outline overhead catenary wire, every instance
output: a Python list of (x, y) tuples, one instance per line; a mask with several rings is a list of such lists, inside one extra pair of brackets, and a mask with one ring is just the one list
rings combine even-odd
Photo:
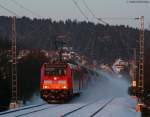
[(102, 22), (106, 25), (109, 25), (109, 23), (108, 23), (101, 18), (95, 18), (98, 20)]
[(34, 15), (38, 17), (43, 17), (37, 13), (33, 11), (28, 8), (27, 8), (23, 5), (15, 0), (9, 0), (12, 2), (16, 5), (25, 10), (31, 14)]
[(108, 23), (102, 19), (101, 18), (97, 18), (91, 9), (90, 9), (85, 0), (83, 0), (83, 2), (88, 11), (90, 12), (94, 19), (98, 20), (98, 21), (102, 22), (102, 23), (107, 25)]
[(85, 1), (86, 0), (83, 0), (83, 2), (85, 6), (94, 18), (96, 18), (95, 14), (93, 13), (91, 9), (90, 9)]
[(81, 14), (85, 17), (85, 19), (89, 20), (89, 19), (84, 13), (78, 4), (75, 0), (72, 0), (75, 5), (78, 9)]
[(15, 16), (19, 17), (19, 15), (13, 11), (5, 7), (1, 4), (0, 5), (1, 8)]
[(139, 18), (123, 17), (104, 17), (102, 18), (96, 17), (92, 10), (90, 9), (85, 0), (83, 0), (83, 2), (88, 11), (90, 12), (93, 17), (94, 18), (100, 21), (101, 22), (103, 22), (105, 24), (110, 24), (105, 21), (103, 20), (138, 20)]
[[(129, 20), (127, 21), (131, 20), (129, 21), (135, 20), (139, 20), (139, 17), (105, 17), (101, 18), (98, 18), (96, 19), (101, 21), (108, 20)], [(108, 24), (108, 23), (107, 22), (107, 24)]]
[(101, 19), (114, 20), (136, 20), (140, 18), (127, 17), (104, 17)]

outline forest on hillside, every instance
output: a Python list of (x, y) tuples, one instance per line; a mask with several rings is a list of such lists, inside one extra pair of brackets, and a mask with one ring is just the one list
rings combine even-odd
[[(73, 20), (73, 21), (69, 19), (65, 21), (59, 21), (57, 22), (50, 19), (32, 19), (25, 17), (21, 17), (23, 18), (18, 18), (16, 22), (17, 38), (17, 44), (19, 49), (46, 49), (48, 50), (55, 49), (55, 45), (54, 44), (55, 40), (56, 40), (64, 38), (68, 45), (74, 48), (74, 50), (79, 51), (83, 53), (88, 56), (93, 57), (99, 60), (103, 60), (107, 62), (110, 61), (110, 58), (114, 59), (120, 57), (127, 59), (131, 56), (132, 52), (132, 48), (136, 48), (138, 47), (139, 33), (138, 29), (132, 28), (131, 27), (122, 25), (118, 26), (114, 26), (98, 24), (95, 24), (91, 22), (82, 21), (84, 22), (78, 22), (77, 20)], [(11, 18), (2, 16), (0, 18), (0, 33), (4, 38), (9, 39), (10, 39), (11, 35)], [(149, 31), (145, 31), (145, 40), (148, 40)]]
[[(116, 58), (120, 57), (127, 60), (133, 57), (133, 48), (139, 48), (139, 30), (136, 28), (132, 28), (128, 26), (120, 25), (113, 26), (109, 25), (95, 24), (91, 22), (85, 22), (87, 21), (80, 22), (76, 20), (71, 20), (69, 19), (65, 21), (59, 21), (57, 22), (50, 19), (31, 19), (26, 17), (22, 17), (17, 19), (16, 23), (17, 37), (17, 50), (26, 49), (33, 50), (37, 51), (43, 49), (48, 50), (52, 50), (56, 49), (54, 44), (56, 40), (62, 40), (66, 42), (66, 46), (73, 47), (74, 51), (79, 52), (91, 58), (92, 59), (96, 60), (100, 63), (105, 63), (112, 64)], [(9, 97), (11, 96), (9, 95), (10, 89), (8, 84), (10, 84), (10, 79), (6, 79), (8, 78), (7, 74), (10, 70), (10, 63), (8, 62), (10, 58), (9, 53), (10, 48), (11, 30), (11, 17), (0, 16), (0, 87), (4, 87), (0, 89), (0, 96), (3, 93)], [(31, 84), (34, 82), (34, 77), (39, 77), (39, 74), (38, 74), (40, 66), (45, 59), (42, 53), (33, 53), (33, 54), (24, 59), (20, 61), (18, 66), (20, 70), (19, 75), (24, 74), (24, 69), (28, 69), (29, 72), (32, 72), (29, 70), (34, 69), (33, 76), (28, 76), (27, 80), (24, 76), (20, 82), (28, 84), (27, 89), (33, 89), (33, 92), (37, 90), (31, 87), (35, 86)], [(150, 71), (149, 73), (150, 65), (150, 31), (145, 30), (145, 85), (146, 89), (150, 90)], [(2, 90), (7, 88), (8, 94)], [(36, 81), (35, 85), (38, 85), (39, 81)], [(21, 95), (26, 95), (26, 91), (25, 93)], [(21, 67), (25, 65), (25, 68)], [(5, 76), (3, 73), (6, 72)], [(29, 81), (32, 80), (32, 82)], [(34, 87), (37, 88), (39, 87)]]

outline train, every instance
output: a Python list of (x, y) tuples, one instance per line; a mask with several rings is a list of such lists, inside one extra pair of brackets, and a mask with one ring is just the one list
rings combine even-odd
[(41, 68), (41, 73), (40, 90), (41, 98), (47, 102), (50, 103), (56, 102), (61, 103), (65, 102), (69, 100), (75, 95), (79, 95), (83, 90), (85, 84), (85, 80), (84, 73), (85, 73), (79, 64), (74, 64), (63, 61), (54, 61), (52, 62), (48, 62), (43, 64)]

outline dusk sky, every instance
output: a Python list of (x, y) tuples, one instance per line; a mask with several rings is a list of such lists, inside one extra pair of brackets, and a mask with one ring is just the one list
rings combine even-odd
[[(53, 20), (65, 20), (70, 18), (71, 19), (76, 19), (79, 21), (87, 20), (80, 12), (76, 6), (73, 2), (73, 0), (14, 0), (15, 1), (16, 1), (28, 9), (36, 13), (31, 13), (26, 10), (14, 2), (12, 2), (13, 0), (4, 0), (0, 0), (0, 5), (2, 5), (7, 8), (13, 11), (21, 17), (24, 16), (31, 17), (31, 18), (35, 17), (46, 18), (50, 18)], [(132, 20), (115, 20), (111, 18), (119, 17), (136, 18), (134, 17), (144, 16), (145, 18), (145, 26), (147, 29), (149, 24), (150, 26), (150, 3), (146, 4), (147, 3), (140, 3), (142, 4), (137, 3), (133, 4), (129, 3), (127, 3), (127, 0), (84, 0), (88, 6), (92, 11), (95, 15), (97, 17), (101, 18), (105, 21), (112, 25), (113, 24), (121, 24), (138, 27), (138, 21)], [(77, 3), (80, 7), (84, 13), (89, 19), (89, 21), (97, 23), (100, 22), (94, 18), (85, 6), (83, 2), (83, 0), (76, 0)], [(0, 15), (3, 16), (3, 15), (7, 16), (11, 16), (13, 15), (0, 7)], [(109, 18), (109, 19), (106, 18), (110, 17)]]

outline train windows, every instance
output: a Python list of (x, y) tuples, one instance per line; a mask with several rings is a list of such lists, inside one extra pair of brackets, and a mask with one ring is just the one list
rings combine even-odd
[(66, 70), (63, 68), (46, 68), (45, 71), (45, 75), (48, 76), (57, 76), (66, 75)]

